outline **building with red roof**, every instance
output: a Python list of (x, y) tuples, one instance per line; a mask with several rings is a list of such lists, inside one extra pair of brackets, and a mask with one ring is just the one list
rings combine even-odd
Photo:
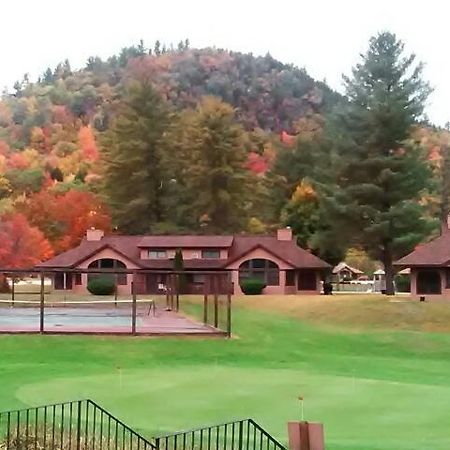
[(450, 301), (450, 230), (446, 229), (439, 237), (429, 242), (417, 246), (414, 251), (397, 261), (394, 265), (400, 269), (410, 269), (411, 291), (411, 296), (416, 299), (429, 300), (445, 299)]
[[(297, 245), (290, 228), (285, 228), (270, 236), (231, 235), (227, 236), (215, 235), (206, 236), (194, 235), (158, 235), (136, 236), (106, 235), (100, 230), (90, 229), (79, 246), (61, 254), (37, 266), (41, 269), (57, 270), (54, 281), (55, 289), (63, 289), (82, 293), (86, 292), (90, 269), (119, 269), (135, 272), (139, 278), (139, 293), (158, 293), (158, 287), (165, 284), (166, 272), (174, 269), (174, 258), (176, 250), (181, 249), (188, 284), (192, 292), (200, 292), (204, 278), (201, 271), (229, 271), (233, 283), (235, 295), (241, 293), (240, 281), (245, 278), (258, 278), (264, 280), (266, 287), (263, 292), (269, 294), (320, 293), (320, 283), (323, 272), (330, 268), (328, 264), (306, 250)], [(131, 294), (132, 274), (123, 273), (117, 276), (118, 292), (122, 294)]]

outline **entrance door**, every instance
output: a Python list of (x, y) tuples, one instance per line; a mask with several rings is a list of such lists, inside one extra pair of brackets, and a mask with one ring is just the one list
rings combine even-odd
[(312, 270), (300, 270), (298, 273), (298, 291), (316, 291), (317, 287), (317, 282), (316, 271)]

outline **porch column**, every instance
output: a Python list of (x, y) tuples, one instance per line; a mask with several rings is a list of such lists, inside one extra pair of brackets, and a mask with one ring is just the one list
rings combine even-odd
[(417, 292), (417, 277), (418, 271), (414, 269), (411, 269), (410, 274), (410, 292), (411, 296), (415, 297), (418, 295)]
[(279, 283), (280, 289), (283, 294), (286, 294), (286, 270), (279, 270)]
[(446, 278), (446, 269), (442, 269), (438, 272), (440, 272), (441, 284), (441, 295), (445, 297), (446, 295), (446, 289), (447, 285)]
[(321, 272), (318, 270), (316, 270), (316, 293), (319, 294), (321, 293)]
[(231, 281), (233, 284), (233, 294), (241, 294), (241, 292), (239, 284), (239, 270), (232, 270), (231, 275)]

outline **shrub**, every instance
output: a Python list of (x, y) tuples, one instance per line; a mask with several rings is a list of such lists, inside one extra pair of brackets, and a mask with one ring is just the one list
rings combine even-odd
[(263, 292), (262, 291), (266, 286), (266, 285), (263, 280), (255, 279), (245, 279), (247, 280), (242, 280), (240, 284), (241, 289), (245, 295), (259, 295)]
[(9, 293), (11, 290), (7, 279), (4, 275), (0, 274), (0, 293)]
[(91, 279), (88, 283), (87, 288), (90, 293), (94, 295), (112, 295), (115, 291), (115, 285), (114, 281), (112, 277), (100, 277)]
[(396, 291), (399, 292), (410, 292), (410, 277), (407, 275), (396, 275), (395, 280)]

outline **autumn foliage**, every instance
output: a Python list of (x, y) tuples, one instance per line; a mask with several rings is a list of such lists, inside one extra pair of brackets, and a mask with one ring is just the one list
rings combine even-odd
[(87, 229), (93, 227), (108, 231), (111, 227), (111, 220), (105, 205), (92, 193), (73, 190), (60, 194), (47, 190), (34, 194), (19, 206), (19, 210), (27, 217), (30, 222), (45, 233), (52, 245), (55, 252), (59, 253), (67, 250), (79, 244)]
[(18, 213), (14, 214), (5, 214), (0, 217), (0, 267), (15, 268), (27, 268), (32, 267), (36, 264), (53, 256), (54, 252), (49, 242), (41, 231), (37, 227), (30, 225), (26, 218), (23, 214)]

